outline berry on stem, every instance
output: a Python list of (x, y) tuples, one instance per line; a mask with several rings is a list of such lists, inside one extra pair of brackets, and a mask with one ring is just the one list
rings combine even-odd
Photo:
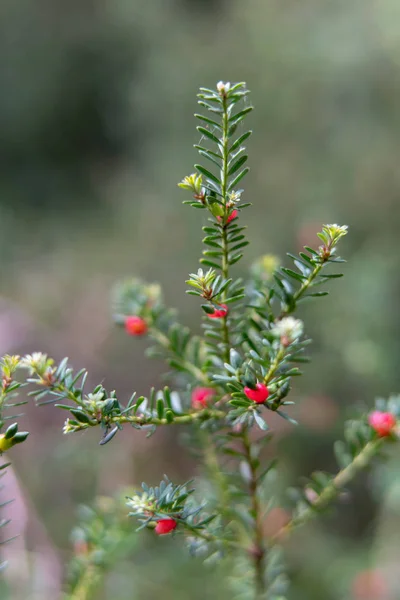
[(128, 334), (134, 336), (139, 336), (143, 335), (147, 332), (148, 328), (146, 322), (141, 317), (135, 316), (128, 316), (125, 320), (125, 329)]
[[(233, 220), (237, 218), (238, 214), (238, 210), (236, 209), (234, 209), (229, 215), (229, 216), (227, 217), (226, 224), (228, 224)], [(218, 221), (221, 222), (222, 222), (223, 219), (222, 216), (217, 216)]]
[(213, 313), (206, 315), (210, 318), (222, 318), (226, 317), (228, 312), (228, 308), (226, 304), (222, 304), (221, 303), (220, 308), (215, 308)]
[(253, 389), (249, 387), (244, 387), (244, 394), (251, 400), (258, 404), (264, 403), (267, 399), (269, 395), (269, 391), (266, 385), (262, 383), (258, 382)]
[(177, 523), (174, 519), (170, 518), (165, 518), (167, 519), (160, 519), (157, 523), (155, 529), (155, 533), (158, 535), (165, 535), (170, 533), (177, 527)]
[(395, 427), (397, 422), (396, 417), (392, 414), (388, 412), (378, 411), (373, 411), (368, 418), (368, 424), (372, 427), (379, 437), (385, 437), (390, 435)]
[(197, 387), (193, 389), (192, 394), (191, 400), (192, 404), (192, 408), (197, 409), (207, 408), (208, 405), (215, 395), (215, 389), (206, 387)]

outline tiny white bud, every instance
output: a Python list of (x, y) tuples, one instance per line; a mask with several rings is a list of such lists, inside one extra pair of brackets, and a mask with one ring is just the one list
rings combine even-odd
[(228, 92), (230, 89), (230, 84), (229, 82), (225, 83), (223, 81), (219, 81), (216, 86), (218, 91), (221, 95)]
[(300, 338), (303, 332), (304, 327), (302, 321), (293, 317), (285, 317), (276, 323), (273, 327), (271, 331), (275, 336), (281, 338), (285, 338), (290, 344)]
[(183, 412), (181, 400), (179, 395), (176, 391), (172, 391), (170, 395), (171, 401), (171, 405), (175, 413), (181, 413)]

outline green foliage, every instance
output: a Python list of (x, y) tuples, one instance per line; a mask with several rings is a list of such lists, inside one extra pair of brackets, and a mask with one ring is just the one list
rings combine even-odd
[(293, 262), (294, 268), (281, 267), (273, 272), (273, 281), (267, 284), (256, 276), (254, 293), (255, 309), (258, 315), (271, 321), (277, 318), (281, 318), (295, 311), (300, 303), (309, 298), (326, 296), (328, 291), (312, 291), (315, 287), (326, 284), (330, 280), (342, 277), (342, 273), (321, 273), (324, 268), (332, 263), (344, 263), (344, 260), (336, 256), (337, 242), (347, 234), (347, 226), (327, 225), (317, 235), (324, 242), (317, 250), (307, 246), (304, 248), (305, 252), (300, 252), (298, 256), (288, 253), (288, 255)]
[(68, 568), (68, 577), (70, 592), (65, 599), (88, 598), (96, 595), (101, 587), (103, 578), (106, 572), (131, 550), (136, 547), (137, 539), (127, 522), (121, 499), (117, 498), (99, 497), (93, 507), (83, 505), (78, 508), (77, 523), (71, 534), (71, 539), (73, 551), (73, 556)]
[(197, 336), (193, 336), (188, 328), (180, 324), (176, 318), (176, 311), (165, 306), (160, 287), (156, 284), (147, 284), (137, 279), (129, 279), (116, 286), (113, 297), (114, 321), (118, 324), (123, 325), (127, 316), (133, 315), (144, 318), (149, 328), (149, 336), (156, 344), (147, 349), (147, 356), (155, 358), (163, 358), (172, 369), (172, 375), (184, 373), (189, 382), (199, 380), (208, 383), (208, 378), (205, 370), (204, 351), (201, 339)]
[[(54, 361), (46, 356), (37, 353), (34, 359), (27, 357), (24, 362), (34, 377), (30, 377), (27, 381), (39, 386), (39, 390), (34, 390), (28, 393), (37, 399), (40, 405), (54, 403), (56, 407), (70, 412), (73, 418), (67, 418), (63, 428), (64, 433), (71, 433), (98, 426), (104, 430), (100, 445), (104, 445), (114, 437), (123, 424), (129, 424), (134, 428), (147, 430), (149, 434), (153, 433), (157, 426), (178, 423), (190, 423), (196, 421), (200, 422), (210, 419), (219, 419), (225, 416), (223, 412), (206, 408), (197, 412), (181, 410), (181, 406), (174, 408), (168, 386), (158, 392), (153, 388), (148, 397), (132, 395), (125, 406), (120, 402), (115, 391), (109, 391), (101, 384), (97, 385), (91, 392), (85, 394), (85, 385), (88, 373), (84, 368), (75, 373), (68, 363), (68, 359), (64, 359), (58, 366), (54, 366)], [(49, 395), (50, 399), (44, 400)], [(70, 405), (63, 402), (69, 401)]]
[[(15, 379), (16, 372), (20, 364), (20, 356), (15, 356), (5, 355), (0, 361), (1, 384), (0, 399), (0, 432), (2, 432), (5, 426), (7, 421), (16, 419), (23, 415), (14, 413), (14, 409), (22, 405), (26, 404), (26, 400), (20, 401), (15, 401), (18, 395), (18, 392), (24, 384)], [(9, 450), (14, 446), (23, 442), (27, 439), (29, 432), (18, 432), (18, 423), (15, 422), (6, 428), (5, 432), (0, 434), (0, 454)], [(11, 465), (10, 461), (0, 465), (0, 479), (5, 476), (7, 467)], [(2, 529), (10, 523), (11, 519), (0, 518), (0, 529)], [(0, 545), (10, 542), (13, 538), (7, 538), (6, 532), (1, 538)], [(11, 499), (5, 501), (0, 504), (0, 509), (2, 509), (14, 501)], [(0, 564), (0, 571), (6, 567), (6, 560)], [(8, 414), (8, 409), (12, 409), (12, 414)], [(0, 486), (1, 490), (5, 486)]]
[[(269, 551), (265, 566), (264, 575), (267, 586), (266, 592), (259, 596), (261, 600), (286, 600), (289, 584), (285, 569), (284, 558), (282, 550), (278, 547), (274, 547)], [(241, 559), (236, 561), (230, 580), (231, 586), (235, 594), (235, 598), (242, 600), (253, 600), (254, 596), (253, 587), (251, 563), (248, 559)]]
[[(368, 422), (368, 415), (362, 414), (356, 419), (349, 420), (345, 423), (344, 434), (345, 440), (337, 440), (334, 445), (334, 451), (339, 470), (335, 476), (321, 471), (315, 472), (305, 483), (303, 489), (290, 489), (290, 495), (292, 499), (296, 503), (292, 514), (292, 520), (286, 527), (287, 532), (304, 523), (314, 516), (314, 513), (319, 513), (327, 508), (331, 502), (339, 497), (348, 483), (362, 470), (370, 467), (374, 459), (381, 455), (388, 442), (394, 442), (397, 438), (395, 431), (390, 435), (380, 438)], [(397, 394), (388, 399), (378, 398), (376, 402), (376, 409), (382, 413), (400, 416), (400, 398)]]
[(26, 400), (20, 400), (17, 402), (13, 400), (18, 397), (18, 392), (24, 385), (24, 383), (18, 382), (15, 378), (16, 371), (21, 364), (20, 357), (16, 356), (4, 355), (0, 361), (1, 384), (0, 403), (0, 432), (3, 428), (6, 420), (13, 420), (23, 415), (20, 414), (8, 414), (7, 409), (12, 409), (26, 404)]
[(129, 516), (137, 517), (141, 525), (140, 529), (147, 526), (155, 526), (158, 520), (164, 518), (172, 518), (188, 530), (193, 534), (201, 532), (217, 515), (207, 515), (203, 517), (198, 517), (204, 508), (205, 504), (197, 505), (191, 497), (195, 490), (187, 487), (191, 482), (180, 485), (174, 485), (166, 476), (157, 487), (149, 487), (144, 483), (142, 484), (143, 492), (137, 494), (132, 497), (127, 499), (127, 505), (131, 510)]
[(241, 293), (229, 294), (229, 287), (232, 282), (227, 283), (227, 269), (242, 258), (240, 250), (248, 244), (243, 233), (245, 228), (237, 223), (239, 212), (248, 206), (241, 201), (242, 189), (235, 189), (248, 172), (248, 167), (242, 168), (249, 157), (244, 153), (245, 147), (241, 144), (250, 136), (251, 130), (235, 137), (237, 127), (251, 110), (251, 105), (241, 109), (241, 104), (247, 97), (249, 92), (243, 82), (232, 86), (219, 81), (216, 91), (200, 87), (199, 105), (210, 113), (212, 118), (198, 113), (194, 116), (206, 124), (196, 127), (202, 137), (210, 143), (211, 149), (201, 144), (196, 146), (200, 156), (212, 164), (207, 168), (199, 164), (194, 165), (199, 174), (185, 177), (179, 186), (194, 193), (194, 201), (184, 201), (192, 206), (208, 209), (210, 216), (208, 225), (203, 227), (205, 235), (203, 242), (207, 247), (200, 262), (205, 265), (221, 271), (225, 280), (223, 286), (224, 302), (237, 302)]
[[(153, 388), (147, 397), (134, 394), (125, 403), (120, 400), (116, 391), (108, 391), (101, 383), (88, 393), (85, 389), (88, 372), (84, 369), (75, 372), (64, 358), (58, 365), (45, 354), (37, 353), (25, 357), (18, 365), (29, 370), (28, 383), (36, 387), (28, 393), (41, 404), (55, 402), (57, 407), (69, 412), (63, 433), (73, 433), (99, 426), (104, 431), (99, 445), (110, 443), (125, 424), (152, 435), (159, 425), (191, 425), (190, 445), (198, 441), (213, 491), (206, 502), (195, 501), (195, 487), (174, 484), (166, 477), (155, 488), (142, 483), (143, 491), (128, 497), (129, 515), (137, 518), (141, 528), (156, 529), (161, 520), (173, 519), (173, 530), (184, 535), (192, 554), (205, 554), (208, 561), (227, 556), (235, 566), (236, 583), (232, 582), (240, 597), (258, 600), (283, 600), (288, 585), (279, 544), (282, 537), (326, 507), (361, 469), (369, 465), (387, 442), (397, 437), (393, 429), (381, 436), (365, 416), (346, 424), (345, 441), (334, 447), (341, 470), (334, 476), (319, 472), (313, 474), (302, 491), (292, 491), (295, 504), (290, 521), (271, 539), (266, 539), (263, 519), (275, 497), (264, 498), (266, 481), (278, 464), (275, 458), (265, 463), (262, 452), (271, 439), (269, 416), (271, 411), (295, 425), (290, 413), (292, 380), (303, 373), (297, 365), (309, 362), (305, 352), (310, 341), (304, 333), (304, 323), (293, 315), (303, 301), (325, 296), (327, 291), (318, 287), (341, 277), (341, 273), (325, 271), (328, 265), (345, 262), (336, 255), (338, 241), (347, 234), (347, 226), (325, 225), (317, 235), (322, 244), (315, 249), (308, 246), (297, 256), (290, 253), (291, 267), (279, 266), (275, 257), (263, 257), (252, 266), (248, 283), (232, 276), (232, 268), (242, 257), (242, 251), (247, 245), (242, 211), (250, 205), (242, 202), (243, 190), (238, 187), (249, 170), (244, 144), (252, 132), (241, 127), (252, 108), (247, 102), (248, 91), (244, 83), (231, 84), (219, 82), (214, 90), (201, 88), (197, 101), (206, 114), (196, 114), (201, 141), (196, 147), (205, 164), (195, 164), (196, 172), (184, 178), (178, 186), (193, 197), (183, 202), (206, 212), (208, 221), (203, 227), (205, 248), (200, 261), (208, 270), (200, 269), (187, 280), (188, 294), (200, 298), (204, 336), (194, 336), (188, 328), (180, 324), (174, 311), (165, 306), (160, 287), (133, 278), (116, 285), (113, 297), (114, 322), (126, 327), (130, 317), (141, 320), (141, 331), (130, 335), (147, 335), (151, 345), (147, 354), (167, 361), (171, 386), (158, 391)], [(98, 584), (101, 569), (106, 566), (105, 547), (116, 553), (122, 536), (118, 521), (90, 511), (74, 534), (74, 540), (83, 544), (85, 552), (73, 562), (72, 599), (88, 598)], [(378, 401), (378, 410), (400, 417), (400, 405), (397, 397), (387, 402)], [(11, 444), (23, 440), (14, 423), (5, 431), (4, 444)], [(256, 441), (253, 434), (256, 428), (260, 430)], [(262, 389), (261, 399), (253, 394)]]

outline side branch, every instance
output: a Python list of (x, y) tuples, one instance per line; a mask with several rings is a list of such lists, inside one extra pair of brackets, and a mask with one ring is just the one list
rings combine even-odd
[[(151, 416), (143, 415), (130, 416), (122, 415), (118, 415), (107, 418), (107, 423), (109, 426), (114, 425), (130, 424), (140, 426), (160, 426), (174, 424), (186, 424), (214, 419), (222, 419), (226, 417), (226, 413), (222, 411), (205, 409), (200, 411), (183, 415), (175, 415), (173, 420)], [(92, 420), (87, 423), (80, 423), (74, 426), (71, 430), (66, 432), (83, 430), (90, 427), (94, 427), (100, 424), (100, 422), (96, 420)]]
[(377, 438), (367, 443), (367, 444), (348, 466), (337, 473), (337, 474), (312, 503), (308, 508), (293, 518), (283, 527), (278, 532), (271, 541), (273, 544), (279, 541), (288, 534), (309, 521), (317, 514), (335, 500), (346, 485), (352, 481), (358, 474), (362, 470), (370, 464), (385, 442), (383, 438)]

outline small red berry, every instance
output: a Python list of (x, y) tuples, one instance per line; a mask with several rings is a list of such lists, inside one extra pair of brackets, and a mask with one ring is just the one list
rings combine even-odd
[(192, 394), (192, 407), (195, 409), (199, 409), (206, 408), (215, 395), (215, 389), (206, 387), (198, 387), (193, 389)]
[[(238, 216), (238, 210), (236, 209), (234, 209), (229, 215), (227, 218), (227, 224), (228, 224)], [(222, 222), (223, 219), (222, 216), (218, 216), (217, 218), (219, 222)]]
[(137, 316), (128, 316), (125, 320), (125, 329), (128, 334), (134, 336), (139, 336), (143, 335), (147, 332), (148, 328), (146, 322), (141, 318)]
[(388, 412), (377, 411), (373, 411), (368, 418), (368, 422), (371, 427), (375, 430), (379, 437), (385, 437), (391, 434), (393, 430), (396, 425), (396, 417), (392, 414)]
[(177, 527), (177, 523), (174, 519), (170, 518), (165, 518), (167, 519), (160, 519), (157, 523), (155, 529), (155, 533), (158, 535), (165, 535), (170, 533)]
[(244, 387), (244, 392), (247, 397), (258, 404), (264, 403), (267, 399), (269, 395), (269, 391), (265, 384), (261, 383), (257, 383), (254, 389), (248, 387)]
[(223, 318), (227, 315), (228, 311), (228, 308), (226, 304), (221, 304), (219, 309), (214, 309), (214, 311), (213, 313), (206, 315), (210, 318)]

